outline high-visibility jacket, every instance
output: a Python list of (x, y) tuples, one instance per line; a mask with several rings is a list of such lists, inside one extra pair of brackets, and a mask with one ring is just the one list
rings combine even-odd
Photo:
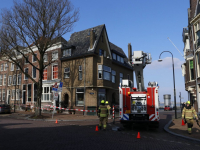
[(107, 106), (103, 105), (100, 105), (99, 108), (98, 116), (101, 117), (107, 117), (108, 115), (108, 111)]
[(191, 108), (190, 109), (186, 109), (186, 107), (183, 108), (182, 113), (182, 117), (183, 119), (185, 115), (185, 119), (193, 119), (193, 116), (194, 114), (197, 119), (197, 115), (195, 110), (191, 105)]

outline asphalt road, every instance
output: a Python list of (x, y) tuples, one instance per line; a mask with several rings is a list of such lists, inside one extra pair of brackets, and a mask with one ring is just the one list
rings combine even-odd
[[(71, 122), (59, 122), (56, 125), (55, 122), (35, 121), (14, 119), (0, 115), (0, 150), (22, 150), (26, 149), (30, 150), (34, 149), (35, 150), (58, 150), (62, 149), (63, 150), (67, 149), (74, 150), (78, 149), (97, 150), (107, 149), (114, 150), (120, 149), (127, 150), (132, 149), (139, 150), (200, 150), (200, 143), (184, 139), (170, 134), (165, 132), (163, 128), (173, 116), (174, 112), (160, 112), (160, 125), (159, 129), (151, 129), (147, 130), (144, 126), (134, 126), (130, 129), (124, 129), (121, 131), (113, 131), (114, 127), (122, 126), (117, 121), (116, 124), (109, 123), (107, 131), (95, 131), (96, 125), (98, 125), (98, 121), (81, 121)], [(136, 138), (139, 131), (140, 135), (140, 139)]]

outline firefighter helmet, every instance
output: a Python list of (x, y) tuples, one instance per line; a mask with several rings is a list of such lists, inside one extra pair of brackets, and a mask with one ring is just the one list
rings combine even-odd
[(104, 104), (106, 102), (103, 100), (101, 100), (101, 104)]
[(108, 101), (106, 101), (105, 104), (108, 104)]
[(186, 104), (190, 104), (190, 101), (187, 101)]

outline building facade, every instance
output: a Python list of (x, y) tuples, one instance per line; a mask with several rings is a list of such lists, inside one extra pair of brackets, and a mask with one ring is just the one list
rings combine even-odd
[(200, 67), (199, 69), (200, 61), (200, 1), (198, 0), (190, 0), (190, 7), (188, 10), (188, 25), (185, 29), (184, 27), (182, 35), (184, 44), (184, 50), (183, 48), (184, 54), (185, 62), (182, 66), (182, 72), (184, 77), (185, 85), (185, 89), (188, 93), (188, 99), (197, 111), (200, 111), (200, 101), (200, 93), (199, 95), (200, 89)]

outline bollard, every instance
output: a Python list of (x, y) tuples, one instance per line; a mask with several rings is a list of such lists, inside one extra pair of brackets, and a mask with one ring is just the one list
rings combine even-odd
[(114, 109), (115, 105), (113, 105), (113, 124), (115, 124), (115, 113)]

